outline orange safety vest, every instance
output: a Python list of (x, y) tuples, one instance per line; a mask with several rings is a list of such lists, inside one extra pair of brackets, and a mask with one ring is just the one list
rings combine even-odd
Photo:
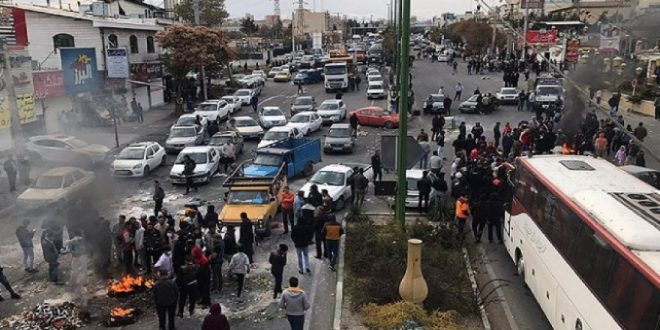
[(455, 214), (456, 218), (463, 219), (464, 219), (468, 218), (469, 214), (469, 206), (468, 201), (462, 198), (460, 198), (456, 200)]
[(337, 223), (338, 224), (330, 224), (330, 223), (325, 225), (325, 240), (329, 240), (334, 241), (339, 240), (341, 235), (341, 225)]

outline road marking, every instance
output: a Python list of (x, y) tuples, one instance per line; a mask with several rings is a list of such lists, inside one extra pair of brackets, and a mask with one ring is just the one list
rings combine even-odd
[(266, 102), (270, 101), (277, 98), (282, 97), (282, 95), (275, 95), (277, 96), (273, 96), (265, 99), (258, 103), (258, 106), (260, 106)]
[(485, 330), (490, 330), (492, 329), (489, 321), (481, 298), (478, 290), (478, 286), (474, 275), (474, 271), (471, 266), (467, 250), (464, 246), (462, 249), (464, 258), (468, 272), (469, 278), (472, 284), (473, 293), (477, 298), (477, 302), (479, 306), (480, 313), (483, 326)]

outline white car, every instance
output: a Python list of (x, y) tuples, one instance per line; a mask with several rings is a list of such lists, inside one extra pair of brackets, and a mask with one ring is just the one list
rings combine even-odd
[(202, 127), (196, 126), (178, 126), (171, 129), (166, 142), (165, 148), (167, 153), (173, 153), (178, 152), (182, 150), (187, 147), (199, 145), (203, 144), (206, 138), (206, 134)]
[(215, 125), (219, 125), (221, 121), (227, 119), (231, 110), (234, 107), (223, 100), (207, 100), (202, 103), (198, 107), (198, 111), (197, 109), (192, 115), (199, 115), (204, 118), (210, 123)]
[(257, 148), (261, 148), (266, 147), (274, 143), (291, 138), (302, 138), (303, 136), (302, 132), (298, 128), (294, 127), (283, 126), (281, 127), (274, 127), (267, 131), (262, 138), (257, 147)]
[(18, 196), (18, 203), (29, 207), (61, 202), (70, 202), (83, 196), (94, 180), (94, 173), (74, 167), (57, 167), (49, 170), (43, 173), (33, 182), (31, 186)]
[(287, 126), (291, 127), (295, 127), (299, 129), (305, 136), (310, 134), (311, 132), (315, 132), (320, 130), (322, 126), (322, 119), (316, 112), (306, 111), (298, 113), (291, 118)]
[(440, 54), (442, 55), (438, 55), (437, 60), (439, 62), (447, 62), (449, 61), (449, 57), (448, 55)]
[(274, 67), (270, 69), (268, 73), (268, 78), (273, 78), (283, 69), (280, 67)]
[(221, 99), (231, 105), (230, 111), (230, 114), (234, 114), (236, 112), (241, 110), (242, 108), (242, 104), (241, 99), (235, 96), (231, 95), (226, 95), (228, 96), (223, 96)]
[(234, 149), (236, 154), (241, 154), (243, 151), (244, 140), (242, 136), (238, 132), (232, 131), (223, 131), (214, 134), (209, 141), (208, 145), (216, 148), (219, 152), (222, 146), (230, 142), (234, 145)]
[(284, 114), (280, 108), (276, 106), (266, 106), (259, 111), (259, 117), (258, 122), (265, 128), (270, 128), (276, 126), (283, 126), (287, 124), (287, 120)]
[(187, 147), (180, 152), (170, 172), (170, 177), (172, 184), (185, 184), (186, 178), (183, 174), (185, 156), (189, 156), (196, 164), (194, 171), (193, 178), (193, 183), (210, 183), (214, 174), (218, 171), (220, 160), (220, 155), (216, 148), (209, 146), (200, 146), (196, 147)]
[(375, 76), (379, 76), (381, 75), (379, 71), (376, 69), (370, 68), (372, 69), (368, 69), (368, 71), (366, 73), (367, 80), (369, 80), (369, 78)]
[(236, 97), (238, 97), (241, 101), (243, 106), (244, 105), (249, 105), (251, 99), (254, 94), (254, 91), (250, 89), (239, 89), (232, 95)]
[(321, 117), (324, 124), (328, 124), (341, 122), (343, 120), (347, 117), (347, 111), (345, 103), (341, 100), (333, 99), (329, 99), (324, 101), (317, 107), (317, 114)]
[(265, 81), (267, 77), (266, 73), (262, 70), (253, 70), (252, 73), (252, 75), (257, 75), (261, 77)]
[(144, 177), (148, 176), (150, 172), (159, 166), (166, 164), (166, 154), (165, 149), (156, 142), (139, 142), (131, 144), (122, 150), (115, 158), (110, 167), (111, 174), (116, 177)]
[(375, 82), (381, 82), (381, 84), (384, 80), (382, 76), (380, 75), (373, 75), (368, 77), (368, 83)]
[(386, 92), (382, 81), (370, 81), (368, 85), (367, 92), (367, 98), (370, 99), (378, 99), (383, 98), (386, 96)]
[[(171, 128), (183, 126), (197, 126), (203, 128), (205, 131), (208, 127), (209, 121), (204, 117), (198, 114), (183, 114), (174, 122)], [(199, 116), (199, 119), (196, 117)]]
[(417, 183), (422, 177), (424, 170), (420, 169), (406, 169), (406, 175), (407, 193), (405, 201), (405, 206), (408, 208), (418, 208), (419, 204), (419, 193), (417, 189)]
[(263, 128), (259, 125), (257, 121), (251, 117), (247, 116), (239, 116), (237, 117), (232, 117), (228, 122), (228, 127), (239, 133), (244, 139), (260, 139), (264, 134)]
[(90, 144), (72, 136), (62, 135), (45, 135), (41, 136), (36, 136), (29, 138), (25, 145), (29, 153), (31, 159), (35, 162), (41, 160), (52, 162), (75, 164), (86, 166), (90, 166), (105, 161), (108, 153), (111, 150), (105, 146), (97, 144)]
[[(316, 184), (319, 192), (324, 189), (328, 190), (328, 194), (332, 197), (334, 210), (342, 210), (351, 197), (351, 192), (350, 185), (348, 180), (353, 173), (353, 165), (363, 165), (361, 164), (333, 164), (324, 167), (315, 173), (301, 189), (307, 197), (311, 186)], [(357, 166), (365, 169), (365, 177), (371, 181), (373, 176), (373, 173), (370, 168), (365, 168), (365, 166)]]
[(510, 87), (505, 87), (500, 89), (500, 91), (496, 93), (496, 97), (500, 104), (517, 104), (518, 102), (518, 92), (516, 88)]

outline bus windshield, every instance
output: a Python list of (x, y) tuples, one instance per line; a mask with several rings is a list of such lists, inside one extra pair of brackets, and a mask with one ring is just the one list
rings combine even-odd
[(325, 69), (325, 75), (341, 75), (346, 74), (346, 67), (344, 66), (326, 66)]

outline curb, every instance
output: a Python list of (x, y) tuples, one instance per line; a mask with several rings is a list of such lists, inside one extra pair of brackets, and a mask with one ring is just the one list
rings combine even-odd
[(342, 220), (342, 227), (344, 230), (344, 234), (340, 238), (340, 243), (338, 260), (337, 275), (337, 280), (335, 292), (335, 303), (333, 325), (333, 330), (341, 330), (341, 321), (343, 301), (343, 290), (344, 268), (345, 246), (345, 239), (347, 232), (345, 217)]
[(469, 257), (467, 249), (464, 246), (462, 249), (464, 258), (468, 272), (469, 277), (473, 291), (473, 293), (477, 299), (478, 304), (482, 323), (485, 330), (491, 330), (492, 328), (488, 319), (483, 302), (479, 294), (478, 289), (478, 285), (476, 281), (475, 273), (470, 263)]

